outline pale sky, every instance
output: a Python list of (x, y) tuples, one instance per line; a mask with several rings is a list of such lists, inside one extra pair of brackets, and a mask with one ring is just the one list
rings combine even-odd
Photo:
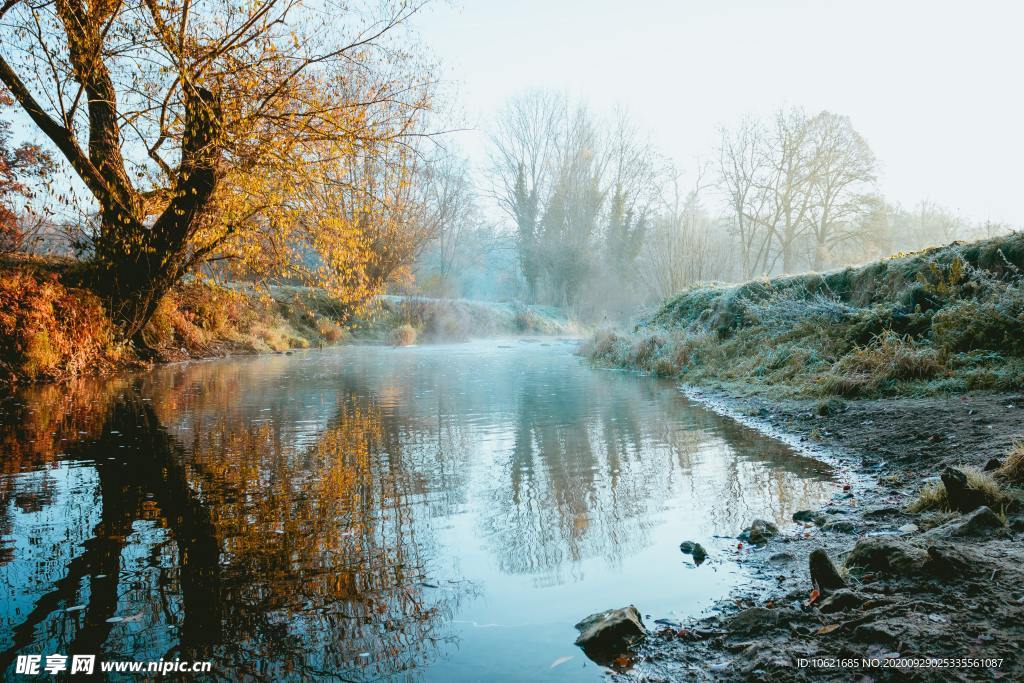
[(974, 220), (992, 219), (1024, 226), (1021, 167), (1024, 162), (1024, 36), (1024, 3), (983, 1), (851, 0), (841, 1), (671, 0), (465, 0), (428, 7), (414, 22), (422, 41), (435, 53), (473, 131), (459, 134), (460, 144), (475, 162), (482, 160), (485, 123), (510, 95), (531, 87), (551, 87), (585, 99), (602, 111), (622, 103), (660, 150), (691, 170), (697, 158), (710, 159), (721, 125), (730, 125), (746, 114), (764, 115), (783, 105), (800, 106), (811, 112), (826, 109), (849, 116), (882, 162), (880, 186), (885, 196), (910, 208), (922, 199), (932, 200)]

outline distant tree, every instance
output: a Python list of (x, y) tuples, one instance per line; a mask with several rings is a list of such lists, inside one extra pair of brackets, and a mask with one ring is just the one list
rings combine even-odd
[[(26, 142), (16, 146), (12, 143), (13, 134), (10, 120), (4, 117), (0, 119), (0, 255), (20, 250), (25, 246), (26, 232), (26, 222), (34, 220), (25, 204), (34, 195), (30, 181), (42, 179), (52, 171), (53, 163), (51, 155), (38, 145)], [(14, 105), (14, 100), (8, 92), (0, 89), (0, 111)]]
[(608, 198), (607, 221), (604, 238), (608, 267), (622, 284), (630, 284), (635, 277), (634, 267), (646, 237), (656, 197), (657, 184), (656, 173), (657, 156), (649, 144), (642, 140), (635, 126), (621, 109), (616, 115), (605, 145), (606, 193)]
[(866, 202), (875, 178), (875, 159), (866, 143), (845, 118), (825, 111), (811, 118), (800, 109), (784, 109), (777, 112), (769, 122), (744, 121), (735, 130), (724, 132), (719, 148), (719, 178), (730, 207), (739, 242), (744, 272), (747, 277), (774, 272), (792, 273), (805, 263), (816, 270), (830, 263), (830, 251), (840, 242), (852, 238), (857, 216), (869, 208)]
[(493, 185), (492, 192), (498, 204), (515, 223), (522, 271), (530, 300), (538, 299), (543, 256), (539, 240), (541, 212), (553, 189), (559, 142), (565, 130), (568, 104), (563, 96), (535, 89), (511, 99), (499, 114), (491, 137), (490, 170)]
[(771, 248), (772, 233), (762, 219), (766, 213), (771, 195), (760, 188), (761, 179), (767, 171), (766, 154), (763, 149), (766, 144), (763, 128), (758, 122), (748, 119), (733, 130), (722, 130), (718, 153), (718, 168), (719, 182), (731, 212), (731, 220), (738, 240), (743, 277), (748, 278), (766, 272)]
[(838, 243), (855, 238), (856, 218), (871, 209), (870, 196), (876, 176), (876, 160), (866, 142), (853, 128), (848, 118), (823, 111), (806, 123), (810, 132), (811, 160), (811, 201), (809, 215), (809, 231), (813, 241), (812, 269), (818, 271), (832, 262), (832, 251)]

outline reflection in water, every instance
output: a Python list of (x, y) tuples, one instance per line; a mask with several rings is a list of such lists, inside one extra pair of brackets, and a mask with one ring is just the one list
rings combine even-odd
[(676, 548), (680, 540), (733, 533), (756, 515), (783, 522), (794, 509), (822, 499), (832, 487), (829, 468), (691, 405), (666, 383), (584, 368), (566, 346), (512, 343), (419, 349), (352, 348), (292, 357), (265, 357), (165, 367), (133, 379), (30, 388), (0, 403), (0, 592), (0, 672), (19, 654), (98, 653), (103, 660), (211, 659), (218, 678), (365, 680), (383, 677), (474, 678), (515, 674), (536, 678), (592, 678), (595, 668), (548, 666), (571, 644), (575, 619), (633, 596), (649, 611), (694, 610), (735, 580), (735, 567), (685, 567)]

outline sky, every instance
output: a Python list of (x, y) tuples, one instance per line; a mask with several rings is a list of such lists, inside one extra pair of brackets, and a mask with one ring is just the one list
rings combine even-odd
[(441, 0), (415, 17), (414, 30), (439, 61), (441, 73), (468, 130), (455, 134), (459, 145), (475, 163), (483, 163), (488, 122), (510, 96), (533, 87), (552, 88), (583, 99), (602, 112), (623, 105), (660, 150), (692, 173), (701, 160), (711, 161), (721, 126), (734, 124), (745, 115), (765, 116), (782, 106), (799, 106), (811, 113), (825, 109), (848, 116), (881, 161), (880, 190), (909, 209), (924, 199), (936, 202), (971, 220), (992, 220), (1024, 226), (1021, 167), (1024, 162), (1024, 39), (1024, 2), (913, 0), (786, 1), (756, 0), (546, 0)]

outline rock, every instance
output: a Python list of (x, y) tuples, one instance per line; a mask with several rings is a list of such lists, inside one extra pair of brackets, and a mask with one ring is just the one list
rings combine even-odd
[(792, 561), (796, 559), (792, 553), (786, 552), (779, 552), (771, 555), (768, 559), (769, 562), (778, 564), (787, 563)]
[(904, 533), (915, 533), (920, 530), (917, 524), (911, 523), (907, 523), (897, 528), (897, 531)]
[(928, 558), (927, 551), (892, 537), (870, 537), (859, 540), (851, 551), (846, 560), (846, 567), (859, 567), (885, 573), (898, 574), (911, 574), (919, 572), (923, 569)]
[(634, 606), (594, 613), (574, 626), (581, 633), (574, 643), (580, 646), (588, 657), (599, 663), (606, 663), (625, 653), (630, 645), (644, 638), (646, 631), (641, 619), (641, 615)]
[(1003, 522), (988, 506), (981, 506), (971, 512), (932, 529), (925, 533), (924, 537), (934, 539), (960, 537), (979, 536), (1003, 527)]
[(969, 487), (966, 475), (962, 470), (947, 466), (940, 476), (947, 493), (947, 497), (950, 507), (961, 512), (968, 512), (986, 504), (987, 500), (983, 492)]
[(779, 534), (779, 529), (772, 523), (768, 521), (760, 519), (755, 519), (750, 526), (742, 531), (737, 538), (748, 543), (760, 545), (766, 543), (773, 537)]
[(861, 514), (868, 519), (882, 519), (898, 515), (902, 513), (901, 509), (891, 506), (881, 506), (867, 509)]
[(810, 510), (799, 510), (792, 515), (792, 520), (795, 522), (811, 522), (815, 513)]
[(864, 603), (865, 599), (860, 595), (847, 589), (840, 589), (824, 599), (819, 605), (820, 611), (826, 613), (838, 612), (858, 608)]
[(846, 520), (836, 520), (825, 524), (822, 528), (822, 531), (838, 533), (853, 533), (857, 530), (857, 526), (853, 522)]
[(707, 557), (707, 553), (705, 549), (699, 543), (695, 543), (692, 552), (692, 556), (696, 565), (700, 565), (705, 561)]
[(973, 562), (971, 557), (961, 550), (947, 544), (929, 546), (927, 552), (929, 557), (926, 568), (931, 573), (942, 578), (952, 578), (961, 577), (970, 573), (973, 567)]
[(999, 459), (995, 458), (990, 458), (983, 467), (983, 471), (987, 472), (991, 472), (999, 469), (1002, 467), (1002, 463)]
[(870, 643), (879, 643), (888, 645), (892, 645), (898, 643), (900, 639), (896, 629), (891, 624), (880, 622), (875, 623), (868, 623), (857, 626), (853, 634), (853, 638), (859, 642)]
[(703, 563), (707, 557), (707, 552), (700, 544), (692, 541), (685, 541), (680, 544), (680, 551), (693, 557), (695, 564), (699, 565)]
[(824, 549), (818, 548), (811, 552), (809, 559), (810, 576), (813, 584), (821, 591), (828, 591), (847, 587), (846, 583), (840, 575)]
[(817, 526), (821, 526), (826, 523), (827, 518), (823, 514), (811, 511), (812, 510), (801, 510), (794, 513), (792, 517), (794, 522), (807, 523), (813, 523)]
[(791, 610), (773, 609), (762, 607), (750, 607), (739, 612), (727, 621), (729, 630), (737, 633), (748, 634), (759, 633), (777, 626), (782, 616), (791, 616)]

